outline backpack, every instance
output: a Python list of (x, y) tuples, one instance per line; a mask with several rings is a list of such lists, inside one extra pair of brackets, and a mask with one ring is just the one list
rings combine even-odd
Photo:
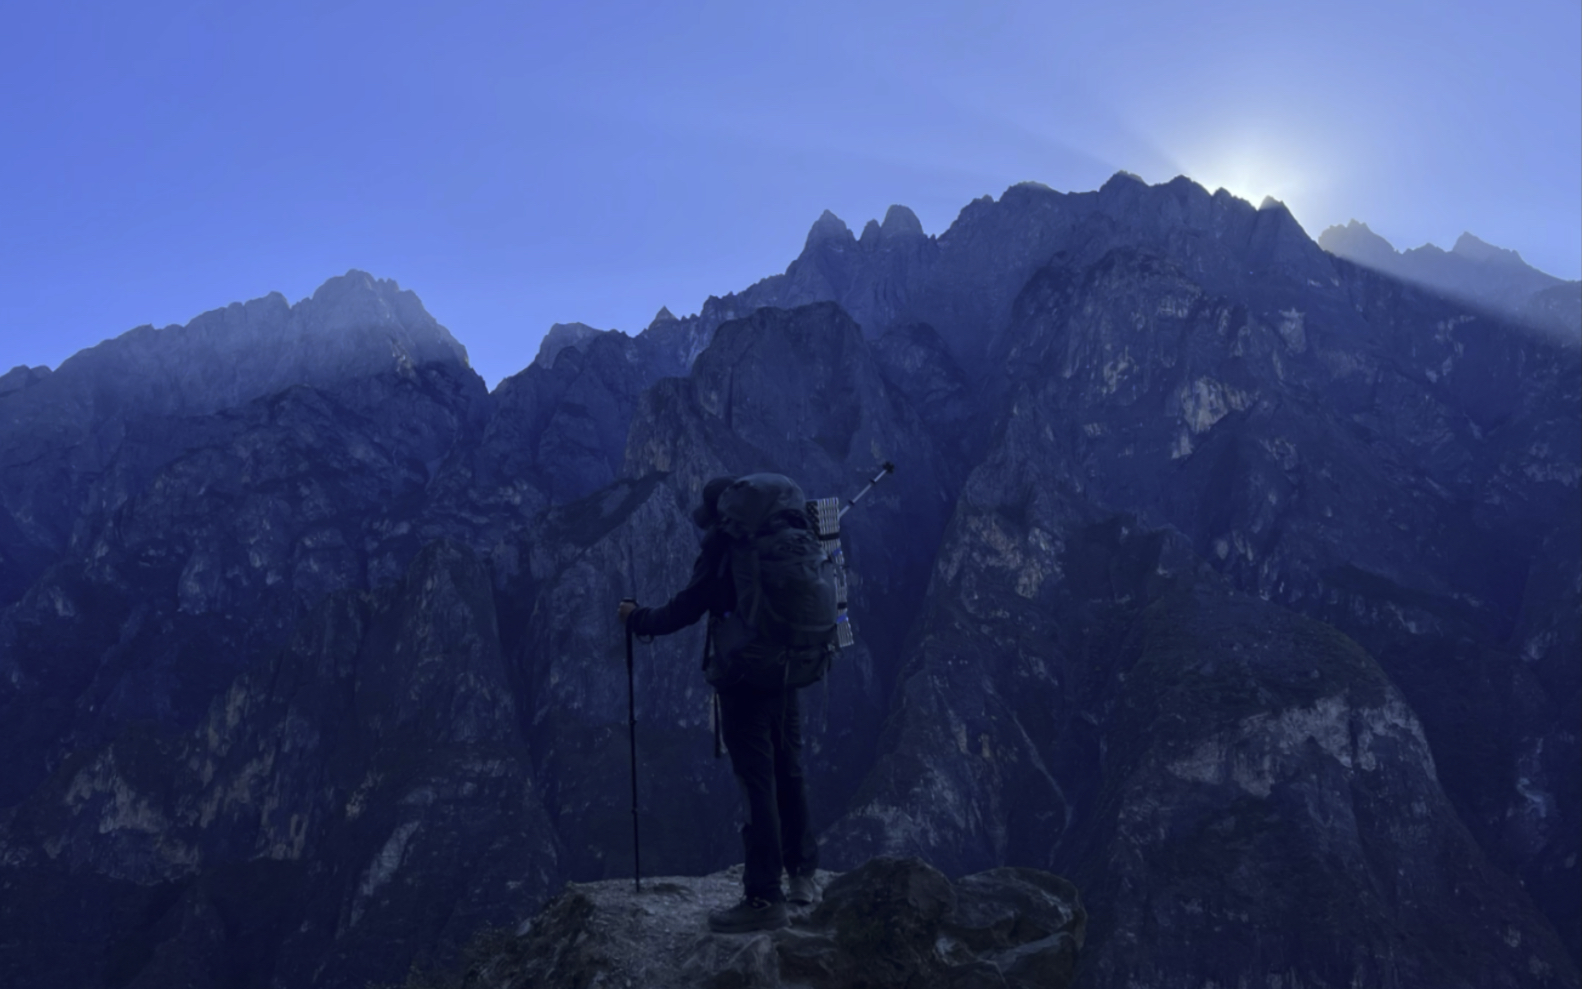
[(719, 526), (731, 543), (722, 563), (729, 562), (736, 591), (736, 610), (710, 626), (711, 651), (705, 663), (705, 678), (716, 688), (743, 687), (760, 689), (808, 686), (824, 676), (841, 639), (838, 628), (844, 603), (838, 563), (816, 531), (817, 520), (798, 485), (780, 474), (762, 473), (739, 478), (718, 499)]

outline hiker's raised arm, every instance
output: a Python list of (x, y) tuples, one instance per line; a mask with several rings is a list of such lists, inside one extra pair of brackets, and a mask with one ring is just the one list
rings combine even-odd
[(695, 623), (708, 611), (711, 585), (719, 557), (717, 553), (704, 552), (697, 558), (689, 584), (665, 604), (654, 608), (638, 607), (626, 621), (633, 633), (640, 636), (668, 635)]

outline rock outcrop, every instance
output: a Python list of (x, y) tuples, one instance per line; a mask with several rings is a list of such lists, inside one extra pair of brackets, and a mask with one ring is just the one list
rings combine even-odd
[(1099, 760), (1101, 782), (1070, 855), (1103, 911), (1093, 922), (1099, 951), (1083, 963), (1094, 984), (1179, 987), (1250, 982), (1255, 975), (1311, 986), (1402, 985), (1472, 987), (1566, 985), (1573, 976), (1565, 947), (1552, 929), (1509, 919), (1534, 915), (1518, 882), (1494, 868), (1455, 815), (1439, 785), (1424, 731), (1404, 699), (1366, 653), (1331, 628), (1251, 600), (1200, 587), (1165, 594), (1139, 613), (1116, 658), (1126, 677), (1114, 694), (1112, 746)]
[(701, 878), (669, 877), (646, 880), (639, 892), (629, 880), (571, 885), (517, 933), (495, 932), (473, 946), (468, 964), (455, 975), (423, 980), (437, 989), (530, 989), (542, 986), (632, 986), (647, 989), (899, 989), (921, 986), (980, 989), (1061, 989), (1072, 985), (1087, 919), (1075, 888), (1058, 876), (1036, 870), (1006, 867), (952, 880), (916, 859), (876, 859), (845, 875), (821, 873), (822, 902), (793, 911), (789, 929), (745, 935), (716, 935), (707, 931), (707, 910), (732, 903), (740, 891), (739, 868)]

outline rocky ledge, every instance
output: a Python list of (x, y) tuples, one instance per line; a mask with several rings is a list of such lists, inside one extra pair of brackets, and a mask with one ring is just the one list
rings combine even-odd
[(475, 940), (460, 971), (449, 978), (414, 974), (405, 985), (411, 989), (527, 989), (531, 987), (667, 989), (880, 989), (907, 987), (954, 989), (1057, 989), (1071, 985), (1088, 918), (1074, 886), (1053, 873), (1005, 866), (953, 881), (916, 858), (877, 858), (846, 874), (820, 873), (821, 901), (793, 911), (791, 926), (775, 932), (723, 935), (707, 931), (707, 912), (734, 901), (740, 891), (740, 866), (702, 878), (670, 877), (646, 880), (639, 893), (628, 880), (571, 885), (516, 933), (496, 932)]

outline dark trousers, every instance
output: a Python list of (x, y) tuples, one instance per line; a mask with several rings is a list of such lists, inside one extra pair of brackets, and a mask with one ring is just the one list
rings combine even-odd
[(796, 689), (768, 692), (720, 692), (721, 730), (745, 802), (746, 822), (742, 828), (745, 857), (745, 895), (771, 901), (784, 900), (780, 879), (782, 868), (790, 875), (811, 873), (817, 866), (817, 846), (810, 819), (801, 755), (802, 744), (799, 704)]

